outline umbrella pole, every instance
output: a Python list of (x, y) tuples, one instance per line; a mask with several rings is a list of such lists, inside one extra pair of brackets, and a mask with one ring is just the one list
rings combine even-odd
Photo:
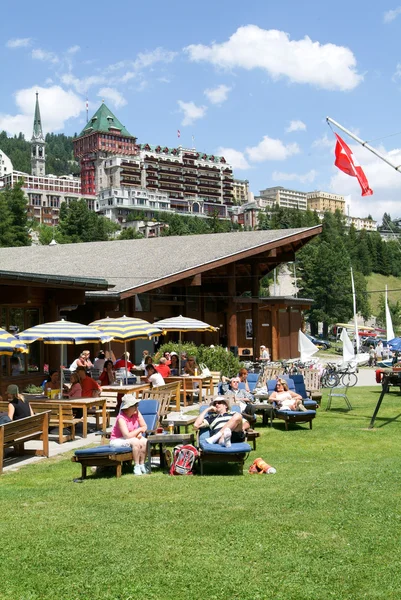
[(181, 353), (182, 355), (181, 348), (181, 331), (179, 331), (179, 377), (181, 374)]
[(63, 346), (64, 345), (60, 344), (60, 388), (61, 386), (60, 395), (62, 399), (63, 391), (63, 371), (62, 364), (63, 350)]
[(124, 341), (124, 347), (125, 365), (125, 383), (127, 386), (128, 382), (128, 377), (127, 360), (126, 343), (126, 341)]

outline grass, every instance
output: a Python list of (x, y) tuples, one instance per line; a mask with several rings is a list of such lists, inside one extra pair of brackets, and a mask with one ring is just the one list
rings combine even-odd
[(203, 599), (213, 600), (304, 599), (397, 599), (401, 598), (400, 563), (400, 494), (399, 477), (401, 466), (399, 449), (401, 405), (399, 395), (391, 394), (384, 399), (375, 431), (366, 430), (380, 391), (376, 388), (352, 388), (348, 394), (355, 410), (347, 413), (341, 403), (329, 412), (319, 409), (312, 431), (302, 425), (285, 433), (283, 421), (275, 421), (272, 429), (262, 427), (256, 453), (251, 453), (247, 465), (259, 455), (277, 468), (277, 475), (237, 475), (231, 468), (210, 470), (205, 477), (171, 477), (155, 471), (151, 476), (136, 478), (128, 473), (118, 480), (110, 477), (93, 477), (82, 483), (72, 482), (81, 470), (64, 456), (22, 468), (19, 472), (4, 474), (0, 479), (2, 506), (1, 534), (3, 558), (0, 562), (0, 600), (92, 599), (125, 600), (136, 598), (164, 600)]

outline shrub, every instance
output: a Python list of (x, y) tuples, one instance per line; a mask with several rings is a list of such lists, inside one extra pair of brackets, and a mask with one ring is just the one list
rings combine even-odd
[(192, 343), (182, 343), (180, 347), (179, 343), (169, 342), (162, 345), (155, 356), (156, 360), (166, 351), (170, 352), (174, 351), (179, 353), (181, 347), (181, 352), (185, 351), (189, 355), (195, 356), (197, 364), (203, 363), (212, 371), (221, 371), (221, 374), (227, 377), (232, 377), (236, 375), (241, 367), (240, 360), (231, 353), (226, 351), (225, 347), (219, 346), (210, 347), (202, 345), (198, 346)]

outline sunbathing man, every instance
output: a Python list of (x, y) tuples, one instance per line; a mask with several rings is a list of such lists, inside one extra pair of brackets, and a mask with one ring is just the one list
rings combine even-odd
[(211, 444), (219, 444), (229, 448), (232, 442), (243, 442), (245, 438), (244, 431), (249, 428), (249, 423), (243, 419), (240, 413), (229, 411), (229, 402), (227, 398), (222, 396), (217, 396), (210, 405), (199, 415), (194, 424), (194, 429), (199, 429), (203, 427), (209, 427), (211, 435), (205, 441)]

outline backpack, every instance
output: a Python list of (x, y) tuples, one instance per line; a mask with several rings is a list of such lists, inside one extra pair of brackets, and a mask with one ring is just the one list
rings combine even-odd
[(193, 467), (195, 462), (199, 455), (198, 450), (192, 445), (179, 445), (174, 448), (173, 457), (173, 461), (170, 470), (170, 475), (193, 475)]

